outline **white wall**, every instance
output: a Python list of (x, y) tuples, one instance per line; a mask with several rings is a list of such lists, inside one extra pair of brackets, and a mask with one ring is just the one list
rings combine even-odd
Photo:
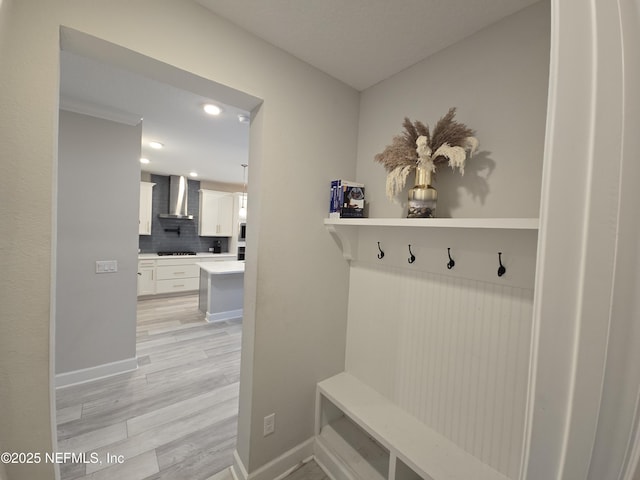
[[(7, 13), (9, 5), (9, 1), (0, 2), (0, 58), (4, 58), (4, 52), (7, 47), (6, 32), (6, 26), (8, 21), (8, 17)], [(4, 327), (7, 321), (5, 317), (5, 312), (2, 308), (0, 319), (0, 328), (1, 336), (6, 339), (9, 334), (8, 328)], [(4, 465), (0, 461), (0, 480), (7, 480), (7, 476)], [(5, 417), (9, 414), (5, 411), (4, 415), (0, 415), (0, 429), (4, 429), (7, 423)], [(0, 353), (0, 364), (4, 364), (7, 360), (6, 356)], [(8, 345), (7, 344), (0, 342), (1, 350), (6, 353)], [(0, 398), (6, 398), (6, 392), (0, 388)], [(0, 227), (3, 240), (5, 237), (5, 230), (1, 227)], [(0, 450), (5, 451), (1, 439), (0, 441)], [(4, 305), (4, 297), (2, 294), (0, 302)], [(4, 372), (0, 374), (4, 378)], [(2, 147), (0, 147), (0, 151), (2, 151)]]
[(237, 192), (243, 192), (244, 184), (232, 184), (203, 180), (199, 182), (202, 189), (206, 189), (219, 191), (230, 192), (232, 193)]
[[(533, 232), (425, 231), (418, 229), (369, 229), (359, 231), (357, 260), (351, 263), (346, 369), (416, 417), (509, 478), (517, 478), (520, 470), (526, 409), (537, 235)], [(438, 172), (438, 215), (461, 217), (537, 217), (539, 208), (548, 78), (550, 17), (549, 3), (545, 0), (499, 22), (363, 92), (361, 104), (357, 180), (365, 183), (371, 217), (404, 216), (407, 212), (384, 197), (385, 171), (371, 160), (401, 129), (403, 115), (432, 124), (452, 106), (459, 106), (459, 120), (476, 129), (482, 152), (470, 160), (464, 177)], [(497, 251), (503, 252), (508, 274), (497, 278)], [(457, 265), (451, 272), (446, 269), (447, 247), (451, 247)], [(384, 246), (385, 258), (378, 262), (375, 255), (377, 240)], [(408, 266), (408, 243), (419, 261)]]
[[(217, 182), (206, 180), (200, 180), (200, 187), (204, 189), (235, 193), (233, 192), (243, 192), (244, 184), (236, 184)], [(140, 174), (140, 180), (150, 182), (152, 173), (142, 171)]]
[[(431, 127), (452, 107), (457, 107), (457, 120), (476, 130), (480, 145), (479, 153), (468, 161), (464, 177), (446, 168), (438, 170), (435, 186), (438, 191), (437, 217), (537, 217), (539, 208), (547, 94), (550, 34), (549, 1), (544, 0), (485, 29), (372, 87), (362, 93), (359, 129), (357, 179), (364, 183), (372, 217), (406, 217), (406, 207), (388, 201), (384, 193), (386, 171), (372, 159), (401, 132), (403, 117), (422, 121)], [(406, 202), (406, 193), (400, 199)]]
[[(138, 205), (139, 199), (139, 163), (141, 139), (141, 125), (131, 126), (61, 110), (59, 125), (57, 225), (56, 316), (56, 374), (66, 373), (135, 358)], [(117, 273), (95, 274), (96, 260), (116, 260), (119, 267)]]
[[(637, 354), (637, 304), (638, 254), (637, 182), (638, 114), (638, 2), (634, 0), (615, 2), (599, 0), (584, 9), (581, 0), (567, 0), (552, 3), (552, 40), (549, 106), (543, 178), (539, 251), (534, 309), (534, 362), (529, 423), (532, 428), (522, 475), (531, 480), (624, 478), (619, 460), (625, 458), (638, 383)], [(573, 28), (561, 28), (570, 22)]]
[[(0, 3), (0, 57), (4, 57), (4, 51), (7, 47), (7, 42), (5, 37), (9, 36), (6, 33), (6, 25), (8, 21), (7, 14), (9, 3), (8, 1), (4, 1), (4, 3)], [(7, 478), (4, 464), (0, 463), (0, 480), (6, 480)], [(2, 331), (4, 337), (5, 335), (4, 322), (0, 324), (0, 331)], [(4, 422), (3, 417), (0, 417), (0, 425), (3, 426), (7, 422)], [(6, 360), (5, 357), (0, 357), (0, 363), (2, 363)], [(8, 351), (3, 347), (7, 347), (3, 343), (2, 348), (3, 351)], [(0, 442), (0, 450), (4, 450)], [(3, 239), (4, 237), (4, 230), (2, 230)], [(6, 321), (3, 314), (2, 320)]]
[[(347, 371), (374, 388), (419, 420), (509, 478), (516, 479), (519, 473), (526, 404), (533, 289), (512, 286), (507, 278), (498, 279), (492, 263), (488, 268), (495, 279), (472, 280), (454, 272), (465, 267), (465, 252), (458, 247), (453, 273), (446, 271), (446, 248), (439, 269), (426, 269), (416, 265), (389, 266), (389, 262), (355, 262), (351, 269), (349, 320), (347, 340)], [(535, 252), (535, 235), (529, 231), (530, 239), (519, 237), (531, 252)], [(417, 263), (424, 263), (423, 255), (417, 254)], [(508, 271), (523, 267), (512, 265)], [(384, 257), (394, 252), (388, 248)], [(475, 242), (474, 235), (466, 236)]]
[[(54, 0), (49, 2), (3, 0), (0, 9), (0, 51), (3, 66), (0, 70), (0, 224), (2, 244), (0, 291), (0, 405), (0, 444), (4, 450), (49, 452), (52, 446), (49, 398), (49, 331), (52, 246), (52, 191), (56, 166), (59, 24), (66, 24), (265, 99), (253, 118), (249, 214), (252, 218), (254, 262), (247, 265), (252, 295), (245, 307), (251, 326), (246, 342), (265, 345), (258, 350), (245, 349), (239, 445), (240, 454), (251, 470), (304, 439), (311, 432), (313, 381), (339, 369), (342, 361), (346, 267), (320, 225), (326, 202), (326, 182), (333, 177), (354, 178), (356, 170), (350, 160), (355, 154), (357, 93), (188, 3), (171, 0), (130, 2), (123, 0), (91, 2)], [(577, 68), (563, 78), (564, 96), (557, 98), (567, 115), (549, 125), (549, 132), (555, 134), (555, 149), (549, 149), (556, 167), (546, 169), (547, 207), (554, 217), (541, 231), (551, 251), (541, 250), (550, 297), (541, 299), (550, 335), (542, 339), (552, 360), (568, 347), (551, 334), (564, 316), (565, 306), (576, 307), (570, 282), (580, 277), (580, 261), (554, 265), (572, 246), (577, 220), (585, 218), (583, 195), (567, 204), (567, 184), (578, 194), (587, 186), (585, 175), (574, 175), (584, 167), (584, 157), (574, 149), (588, 138), (570, 121), (591, 115), (590, 93), (581, 87), (594, 71)], [(560, 478), (556, 475), (535, 474), (534, 467), (557, 466), (550, 442), (566, 424), (554, 416), (567, 403), (546, 401), (563, 394), (562, 385), (540, 380), (532, 424), (541, 426), (529, 462), (529, 480)], [(583, 0), (553, 1), (554, 6), (562, 5), (562, 15), (556, 18), (558, 31), (571, 32), (592, 23)], [(390, 119), (372, 142), (377, 142), (369, 155), (359, 150), (367, 172), (379, 167), (371, 159), (397, 131), (403, 115), (413, 111), (398, 109), (398, 119)], [(568, 35), (562, 39), (564, 65), (571, 66), (594, 39), (587, 28), (585, 37)], [(42, 463), (38, 466), (7, 466), (11, 479), (50, 479), (53, 467)], [(262, 199), (293, 178), (293, 195), (305, 190), (312, 203), (285, 205), (280, 196), (274, 196), (263, 205)], [(285, 252), (310, 273), (305, 282), (286, 282), (284, 277), (298, 279), (294, 265), (279, 271), (276, 259), (262, 260)], [(280, 406), (276, 436), (261, 438), (261, 417), (276, 403)], [(594, 274), (601, 288), (590, 287), (583, 298), (605, 304), (611, 297), (607, 280)], [(598, 159), (603, 171), (620, 159), (605, 156)], [(602, 78), (601, 87), (614, 91), (620, 85)], [(598, 8), (617, 8), (608, 0), (596, 0)], [(554, 373), (560, 364), (543, 364), (545, 373)], [(479, 129), (464, 112), (461, 105), (460, 119)], [(599, 258), (600, 249), (594, 248), (586, 259)], [(594, 418), (580, 411), (575, 421)], [(604, 126), (607, 133), (616, 133), (617, 125)], [(299, 238), (283, 249), (283, 239)], [(372, 188), (382, 188), (383, 183), (368, 181)], [(435, 109), (438, 117), (449, 102)], [(595, 201), (599, 189), (586, 196)], [(287, 351), (289, 362), (278, 360)], [(555, 172), (565, 164), (555, 182)]]
[[(3, 315), (17, 320), (5, 330), (9, 349), (21, 355), (10, 355), (3, 364), (9, 375), (0, 388), (0, 402), (12, 415), (3, 416), (0, 442), (5, 449), (20, 451), (51, 450), (49, 401), (49, 327), (52, 193), (56, 164), (59, 26), (63, 24), (263, 99), (262, 107), (253, 112), (249, 180), (249, 246), (246, 278), (245, 328), (241, 386), (242, 394), (238, 446), (241, 459), (251, 471), (313, 436), (315, 382), (343, 370), (347, 288), (347, 266), (335, 254), (335, 245), (321, 223), (326, 214), (328, 185), (332, 178), (354, 178), (359, 96), (354, 90), (214, 16), (192, 2), (174, 0), (110, 1), (85, 2), (80, 0), (43, 2), (29, 0), (14, 2), (7, 37), (13, 49), (3, 51), (0, 121), (2, 140), (2, 226), (12, 233), (9, 252), (0, 260), (7, 275), (2, 278)], [(51, 464), (37, 467), (9, 466), (11, 478), (50, 478)], [(276, 434), (262, 437), (262, 417), (276, 412)]]
[[(244, 184), (235, 184), (218, 182), (207, 180), (200, 180), (200, 188), (206, 189), (233, 193), (236, 192), (243, 192)], [(140, 175), (140, 180), (150, 182), (152, 173), (142, 171)], [(248, 152), (248, 145), (247, 150)]]
[[(635, 208), (640, 204), (640, 191), (637, 187), (637, 180), (640, 176), (640, 167), (635, 154), (640, 148), (640, 137), (635, 132), (640, 122), (640, 91), (629, 86), (640, 85), (640, 59), (632, 47), (640, 44), (640, 5), (631, 1), (620, 2), (624, 46), (623, 55), (626, 112), (625, 127), (622, 145), (623, 152), (627, 153), (622, 163), (621, 178), (620, 217), (623, 222), (617, 239), (618, 261), (614, 282), (616, 289), (613, 300), (612, 318), (601, 409), (596, 440), (591, 461), (590, 480), (612, 477), (618, 473), (620, 464), (624, 461), (629, 462), (630, 448), (628, 444), (634, 430), (637, 439), (640, 419), (637, 402), (640, 391), (640, 352), (634, 340), (640, 338), (640, 299), (637, 294), (640, 289), (640, 219)], [(640, 465), (635, 466), (631, 462), (628, 480), (636, 467), (636, 478), (640, 478)], [(640, 445), (635, 445), (636, 462)]]
[[(52, 241), (52, 197), (54, 153), (57, 149), (57, 55), (55, 51), (57, 33), (51, 30), (32, 37), (22, 35), (21, 17), (17, 12), (23, 2), (4, 0), (0, 7), (0, 51), (2, 67), (0, 71), (0, 156), (0, 248), (0, 268), (3, 272), (0, 289), (0, 406), (0, 447), (5, 451), (51, 451), (53, 445), (50, 398), (50, 324)], [(6, 474), (12, 479), (50, 479), (54, 468), (50, 465), (6, 465)], [(50, 79), (44, 84), (35, 79), (42, 70), (49, 72)], [(54, 46), (53, 50), (38, 48), (42, 43)]]

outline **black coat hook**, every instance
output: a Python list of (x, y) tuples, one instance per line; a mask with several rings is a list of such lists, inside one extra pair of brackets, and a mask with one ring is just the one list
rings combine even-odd
[(447, 248), (448, 252), (449, 262), (447, 263), (447, 267), (448, 269), (452, 269), (455, 265), (455, 262), (452, 258), (450, 252), (450, 248)]
[(384, 252), (381, 248), (380, 246), (380, 242), (377, 242), (378, 248), (379, 250), (379, 254), (377, 255), (378, 259), (382, 259), (384, 256)]
[(499, 260), (499, 265), (500, 265), (498, 270), (497, 273), (499, 277), (503, 276), (506, 272), (506, 268), (504, 266), (501, 261), (501, 256), (502, 252), (498, 252)]
[(415, 262), (416, 258), (411, 251), (411, 246), (409, 243), (408, 247), (409, 247), (410, 258), (409, 256), (408, 263), (410, 263), (411, 264)]

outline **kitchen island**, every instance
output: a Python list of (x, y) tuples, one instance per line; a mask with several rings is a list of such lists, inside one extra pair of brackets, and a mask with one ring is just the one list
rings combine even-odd
[(150, 296), (163, 295), (180, 295), (198, 291), (200, 270), (196, 265), (197, 262), (219, 262), (236, 260), (236, 254), (228, 253), (214, 253), (202, 252), (187, 254), (177, 252), (171, 255), (154, 253), (142, 253), (138, 255), (138, 297), (146, 298)]
[(195, 263), (200, 269), (199, 300), (199, 308), (206, 316), (207, 322), (218, 322), (242, 317), (243, 311), (243, 286), (245, 265), (244, 261), (227, 261), (223, 262), (201, 262)]

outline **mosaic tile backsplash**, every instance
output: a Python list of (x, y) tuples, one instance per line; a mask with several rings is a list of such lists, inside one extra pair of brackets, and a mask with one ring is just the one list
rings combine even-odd
[[(193, 220), (169, 219), (158, 218), (159, 213), (168, 213), (169, 205), (169, 177), (165, 176), (152, 174), (150, 181), (156, 184), (153, 189), (152, 214), (152, 224), (151, 235), (139, 235), (139, 242), (140, 253), (154, 253), (162, 251), (184, 251), (207, 252), (213, 247), (215, 242), (220, 242), (222, 252), (228, 252), (228, 239), (224, 237), (199, 237), (198, 232), (199, 208), (199, 197), (200, 181), (188, 180), (188, 213), (194, 216)], [(165, 232), (165, 229), (174, 229), (180, 226), (180, 235), (173, 232)]]

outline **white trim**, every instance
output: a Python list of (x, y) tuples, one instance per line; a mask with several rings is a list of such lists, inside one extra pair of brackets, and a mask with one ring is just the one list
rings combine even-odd
[(89, 102), (61, 96), (59, 108), (63, 110), (86, 115), (132, 126), (138, 125), (142, 120), (142, 116), (138, 114), (132, 113), (101, 105)]
[(327, 476), (333, 480), (350, 480), (352, 477), (344, 462), (339, 460), (324, 444), (316, 439), (314, 446), (315, 460), (316, 462)]
[(104, 364), (93, 367), (62, 373), (55, 376), (55, 381), (56, 389), (88, 382), (136, 370), (138, 368), (137, 357)]
[[(310, 456), (303, 459), (303, 460), (287, 470), (272, 480), (283, 480), (287, 477), (292, 473), (298, 469), (303, 465), (311, 461), (315, 458), (314, 455), (310, 455)], [(263, 480), (267, 480), (266, 478)]]
[(234, 476), (234, 480), (248, 480), (248, 474), (246, 469), (243, 463), (238, 454), (237, 450), (234, 450), (233, 455), (232, 475)]
[(319, 460), (318, 456), (314, 454), (314, 460), (316, 463), (324, 473), (330, 480), (338, 480), (332, 473), (322, 462), (322, 460)]
[(633, 426), (633, 430), (630, 436), (625, 457), (618, 480), (632, 480), (636, 475), (640, 468), (640, 421), (639, 417), (640, 399), (640, 392), (638, 392), (636, 403)]
[(240, 480), (282, 480), (301, 465), (309, 461), (314, 458), (314, 445), (315, 439), (312, 437), (293, 448), (249, 474), (236, 451), (234, 451), (234, 462), (233, 466), (234, 474)]
[(207, 311), (206, 318), (207, 322), (212, 323), (228, 320), (240, 318), (243, 316), (243, 309), (237, 309), (233, 310), (221, 312), (211, 313)]
[(229, 467), (229, 471), (233, 480), (239, 480), (235, 472), (233, 465)]
[[(616, 454), (617, 445), (603, 445), (610, 427), (601, 412), (611, 325), (618, 236), (619, 232), (620, 170), (624, 158), (620, 141), (624, 133), (624, 98), (620, 92), (624, 70), (620, 54), (620, 15), (618, 2), (567, 0), (552, 0), (550, 79), (541, 199), (540, 224), (535, 287), (531, 363), (526, 427), (520, 480), (555, 480), (563, 478), (612, 477), (598, 473)], [(600, 175), (594, 175), (597, 160)]]

